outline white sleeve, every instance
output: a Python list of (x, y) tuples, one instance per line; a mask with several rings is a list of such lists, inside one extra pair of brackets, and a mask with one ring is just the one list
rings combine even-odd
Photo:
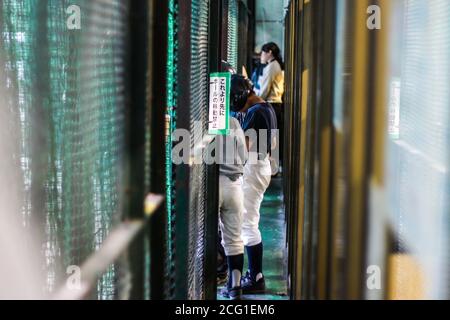
[(263, 74), (260, 78), (260, 88), (259, 90), (255, 90), (255, 93), (260, 97), (266, 101), (270, 93), (271, 86), (275, 76), (274, 64), (272, 63), (271, 63), (264, 69)]

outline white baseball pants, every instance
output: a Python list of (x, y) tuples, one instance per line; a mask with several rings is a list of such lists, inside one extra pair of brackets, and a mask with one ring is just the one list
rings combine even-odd
[(226, 176), (220, 175), (219, 180), (219, 224), (222, 234), (222, 245), (227, 256), (232, 256), (239, 255), (244, 253), (244, 245), (241, 237), (243, 213), (244, 212), (243, 193), (243, 178), (241, 177), (235, 181), (233, 181)]
[(263, 242), (259, 228), (260, 214), (260, 209), (264, 194), (270, 184), (271, 178), (271, 165), (268, 157), (264, 160), (258, 160), (254, 162), (254, 164), (247, 163), (244, 168), (244, 181), (243, 185), (244, 197), (244, 209), (242, 233), (242, 238), (245, 246), (253, 246)]

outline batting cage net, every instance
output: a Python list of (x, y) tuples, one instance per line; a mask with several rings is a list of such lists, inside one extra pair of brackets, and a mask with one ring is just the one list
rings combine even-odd
[[(174, 164), (172, 150), (177, 141), (172, 138), (176, 129), (189, 130), (191, 151), (199, 146), (207, 132), (210, 64), (210, 0), (170, 0), (137, 2), (118, 0), (36, 0), (24, 1), (0, 0), (0, 71), (1, 111), (6, 125), (0, 129), (9, 142), (0, 164), (7, 163), (17, 177), (10, 188), (19, 200), (15, 216), (19, 217), (24, 241), (38, 243), (39, 251), (37, 266), (43, 276), (43, 294), (51, 295), (65, 284), (69, 276), (100, 250), (110, 235), (130, 218), (146, 220), (144, 213), (144, 196), (152, 189), (164, 189), (166, 199), (162, 214), (149, 223), (162, 228), (161, 237), (150, 236), (150, 229), (143, 228), (143, 236), (130, 245), (125, 255), (111, 263), (98, 279), (88, 299), (146, 298), (151, 297), (205, 299), (205, 257), (216, 252), (206, 252), (208, 235), (217, 229), (205, 227), (208, 213), (207, 201), (215, 201), (207, 187), (211, 174), (205, 162)], [(237, 65), (237, 19), (238, 1), (228, 1), (227, 54), (233, 66)], [(165, 121), (159, 142), (154, 124), (159, 109)], [(154, 279), (163, 287), (161, 295), (151, 291), (155, 285)], [(163, 172), (163, 178), (155, 180), (155, 172)], [(159, 47), (155, 39), (163, 39), (164, 45)], [(163, 270), (157, 276), (150, 270)], [(0, 173), (5, 177), (6, 170), (2, 167)]]
[[(10, 113), (10, 128), (17, 136), (15, 152), (8, 155), (20, 169), (20, 180), (21, 212), (25, 235), (28, 228), (37, 228), (42, 236), (40, 247), (43, 258), (40, 266), (46, 273), (45, 290), (50, 293), (65, 279), (68, 266), (78, 266), (91, 254), (98, 249), (114, 224), (120, 218), (122, 193), (121, 186), (121, 169), (124, 150), (124, 133), (125, 66), (128, 8), (128, 1), (95, 1), (73, 0), (23, 1), (1, 0), (0, 5), (1, 18), (0, 27), (1, 87), (6, 97), (2, 102), (2, 108)], [(115, 297), (116, 267), (112, 264), (99, 280), (93, 298), (108, 299)]]

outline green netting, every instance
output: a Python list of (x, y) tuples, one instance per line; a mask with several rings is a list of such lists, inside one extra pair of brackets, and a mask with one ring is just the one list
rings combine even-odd
[[(31, 158), (31, 151), (26, 142), (31, 140), (30, 111), (32, 105), (34, 101), (33, 96), (29, 94), (33, 89), (32, 84), (35, 79), (32, 68), (35, 63), (35, 57), (32, 53), (32, 49), (36, 44), (36, 39), (30, 36), (36, 28), (37, 12), (36, 1), (29, 1), (25, 3), (16, 4), (16, 1), (11, 0), (2, 2), (2, 34), (3, 72), (6, 79), (6, 86), (5, 91), (15, 90), (16, 95), (8, 95), (12, 98), (8, 101), (11, 112), (15, 112), (18, 126), (17, 130), (20, 134), (20, 141), (18, 141), (20, 151), (20, 164), (23, 175), (23, 187), (25, 191), (31, 190), (31, 170), (30, 166)], [(31, 203), (31, 195), (29, 192), (23, 192), (22, 214), (24, 219), (24, 224), (28, 225), (32, 208)]]
[(228, 33), (227, 54), (227, 60), (237, 71), (238, 67), (238, 20), (239, 16), (238, 15), (239, 5), (238, 0), (227, 0), (228, 18), (228, 24), (227, 29), (228, 27), (227, 35)]
[(168, 230), (167, 231), (167, 250), (166, 277), (169, 281), (166, 296), (171, 297), (174, 290), (174, 270), (175, 266), (174, 255), (175, 248), (173, 239), (175, 235), (174, 230), (175, 217), (174, 206), (175, 199), (174, 184), (176, 180), (174, 173), (172, 161), (172, 147), (173, 143), (171, 137), (172, 133), (176, 127), (176, 109), (177, 87), (177, 65), (176, 61), (177, 53), (177, 38), (176, 38), (178, 22), (177, 18), (178, 10), (178, 5), (176, 0), (168, 0), (169, 9), (168, 20), (167, 76), (167, 95), (166, 126), (167, 130), (166, 135), (166, 189), (167, 221)]
[[(197, 137), (202, 137), (207, 133), (208, 113), (208, 91), (209, 81), (208, 56), (209, 0), (193, 0), (191, 6), (191, 53), (190, 95), (190, 118), (191, 146), (192, 150), (201, 141), (194, 139)], [(205, 164), (193, 164), (191, 168), (190, 178), (189, 221), (188, 286), (188, 297), (191, 299), (204, 299), (205, 224), (207, 193), (207, 187), (206, 183), (207, 175), (207, 168)]]
[[(170, 0), (169, 5), (168, 35), (167, 90), (167, 141), (166, 166), (167, 184), (168, 238), (169, 248), (167, 268), (167, 274), (169, 285), (168, 297), (181, 297), (191, 299), (200, 299), (204, 297), (203, 268), (205, 255), (204, 248), (205, 242), (206, 188), (206, 165), (193, 165), (188, 168), (181, 166), (181, 169), (173, 164), (171, 156), (173, 143), (170, 137), (173, 131), (179, 127), (190, 130), (191, 136), (191, 149), (197, 141), (194, 141), (194, 131), (197, 130), (197, 137), (201, 137), (206, 132), (207, 126), (208, 82), (208, 52), (209, 0), (193, 0), (188, 4), (175, 0)], [(185, 176), (189, 175), (189, 187), (181, 190), (174, 187), (181, 178), (177, 176), (176, 172), (181, 170)], [(178, 26), (181, 19), (189, 19), (189, 26), (188, 35), (179, 33)], [(181, 76), (189, 78), (189, 89), (180, 90), (179, 83)], [(190, 9), (190, 14), (180, 17), (178, 13), (180, 5)], [(190, 47), (179, 48), (177, 43), (190, 39)], [(179, 74), (180, 69), (189, 70), (189, 74)], [(191, 60), (188, 68), (185, 64), (186, 59)], [(178, 115), (182, 112), (184, 117), (182, 121)], [(182, 285), (175, 287), (180, 278)], [(180, 96), (183, 92), (187, 96)], [(183, 239), (181, 244), (179, 239)]]
[[(34, 226), (45, 229), (42, 247), (44, 267), (48, 275), (46, 289), (52, 292), (65, 278), (68, 265), (79, 265), (100, 246), (120, 211), (120, 179), (121, 155), (123, 151), (124, 115), (124, 68), (127, 16), (127, 1), (50, 0), (46, 1), (34, 0), (21, 1), (1, 0), (1, 57), (4, 62), (1, 70), (6, 78), (6, 89), (11, 97), (8, 102), (11, 110), (17, 110), (20, 136), (20, 154), (16, 155), (23, 177), (23, 206), (22, 213), (26, 227), (30, 225), (31, 221), (41, 221)], [(97, 298), (105, 299), (115, 297), (115, 267), (111, 266), (98, 282)], [(81, 10), (81, 30), (69, 30), (67, 26), (68, 15), (65, 10), (72, 5), (78, 5)], [(36, 135), (43, 139), (37, 142)]]

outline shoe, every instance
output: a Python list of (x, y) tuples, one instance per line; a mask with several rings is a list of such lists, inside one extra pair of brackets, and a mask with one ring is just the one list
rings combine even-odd
[(229, 288), (225, 288), (221, 291), (221, 295), (225, 298), (232, 300), (241, 300), (243, 292), (242, 288), (240, 287), (233, 287), (235, 288), (227, 289)]
[(243, 292), (243, 291), (241, 287), (235, 287), (231, 289), (228, 292), (230, 300), (241, 300)]
[(253, 280), (251, 276), (249, 271), (247, 271), (245, 276), (242, 278), (241, 283), (243, 294), (264, 294), (266, 290), (265, 285), (265, 281), (264, 276), (257, 281)]

